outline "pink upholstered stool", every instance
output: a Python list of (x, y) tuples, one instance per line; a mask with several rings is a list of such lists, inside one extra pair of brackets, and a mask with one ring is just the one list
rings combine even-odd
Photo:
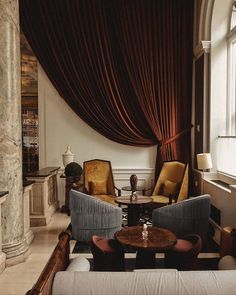
[(102, 237), (97, 236), (93, 235), (95, 236), (92, 236), (90, 245), (91, 247), (91, 251), (93, 255), (93, 270), (96, 271), (124, 271), (124, 250), (121, 244), (119, 244), (116, 240), (112, 239), (106, 239)]
[(193, 234), (191, 235), (187, 235), (177, 240), (177, 242), (174, 247), (165, 254), (165, 264), (167, 268), (174, 268), (180, 270), (196, 270), (197, 268), (197, 257), (201, 250), (202, 246), (202, 241), (200, 236), (198, 235)]

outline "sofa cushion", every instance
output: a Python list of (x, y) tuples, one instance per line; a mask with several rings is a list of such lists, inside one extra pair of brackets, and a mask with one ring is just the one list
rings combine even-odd
[(99, 249), (104, 252), (109, 252), (113, 253), (114, 251), (114, 249), (111, 244), (111, 240), (110, 239), (106, 239), (102, 238), (100, 239), (96, 239), (98, 240), (94, 241)]
[(236, 258), (232, 257), (234, 256), (227, 255), (223, 257), (222, 257), (219, 262), (218, 266), (219, 270), (236, 270)]
[(170, 181), (171, 180), (165, 180), (163, 184), (162, 191), (162, 193), (163, 195), (168, 197), (170, 195), (175, 194), (178, 190), (178, 185), (179, 187), (178, 183)]
[(162, 195), (158, 195), (154, 196), (154, 195), (150, 197), (154, 200), (152, 201), (156, 203), (168, 204), (169, 202), (169, 198), (166, 196)]
[(91, 195), (106, 195), (107, 193), (107, 184), (106, 180), (97, 180), (95, 181), (90, 181), (89, 184), (89, 190)]
[(66, 271), (89, 271), (90, 269), (90, 264), (88, 260), (84, 257), (77, 257), (73, 259), (70, 262), (70, 263), (67, 268)]
[(193, 244), (189, 241), (182, 239), (177, 239), (177, 241), (173, 248), (170, 250), (177, 252), (187, 252), (193, 248)]

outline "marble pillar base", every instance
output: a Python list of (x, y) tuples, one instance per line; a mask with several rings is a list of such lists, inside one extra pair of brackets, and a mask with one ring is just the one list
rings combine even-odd
[(24, 227), (24, 239), (27, 245), (30, 245), (34, 237), (32, 230), (30, 228), (30, 207), (29, 209), (30, 198), (32, 198), (33, 190), (33, 183), (23, 187), (23, 209)]
[(6, 254), (5, 253), (1, 253), (0, 256), (0, 273), (5, 269), (6, 263)]
[(0, 274), (5, 268), (6, 254), (2, 252), (2, 232), (1, 215), (1, 208), (2, 204), (6, 201), (6, 197), (8, 194), (8, 192), (0, 192)]
[(7, 245), (3, 245), (2, 249), (3, 251), (6, 255), (6, 266), (11, 266), (25, 261), (29, 255), (30, 254), (30, 250), (25, 240), (17, 243), (12, 243)]
[(27, 251), (22, 254), (15, 257), (14, 257), (7, 259), (6, 260), (6, 267), (14, 266), (15, 265), (23, 262), (26, 261), (26, 260), (29, 256), (31, 253), (30, 249), (28, 247)]
[(32, 242), (34, 238), (34, 235), (32, 231), (30, 230), (26, 233), (25, 238), (25, 242), (28, 244), (26, 245), (30, 245)]

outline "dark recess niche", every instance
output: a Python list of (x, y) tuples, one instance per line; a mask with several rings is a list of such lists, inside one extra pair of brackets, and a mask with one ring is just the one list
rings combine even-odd
[(22, 151), (23, 171), (23, 175), (29, 172), (35, 171), (39, 169), (39, 161), (38, 126), (38, 75), (37, 60), (28, 43), (25, 37), (21, 31), (21, 94), (22, 116)]

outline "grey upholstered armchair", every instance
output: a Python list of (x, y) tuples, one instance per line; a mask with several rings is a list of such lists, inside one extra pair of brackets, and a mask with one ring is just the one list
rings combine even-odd
[(97, 235), (108, 238), (113, 238), (115, 232), (121, 229), (122, 221), (122, 209), (117, 206), (111, 204), (103, 201), (95, 197), (74, 190), (70, 190), (70, 206), (71, 218), (72, 234), (73, 238), (79, 241), (90, 241), (92, 235)]
[(194, 233), (192, 234), (199, 234), (205, 242), (206, 240), (209, 222), (210, 212), (210, 195), (201, 195), (203, 196), (194, 197), (175, 204), (170, 205), (156, 209), (153, 212), (152, 218), (153, 222), (153, 226), (156, 226), (166, 228), (172, 231), (178, 236)]

